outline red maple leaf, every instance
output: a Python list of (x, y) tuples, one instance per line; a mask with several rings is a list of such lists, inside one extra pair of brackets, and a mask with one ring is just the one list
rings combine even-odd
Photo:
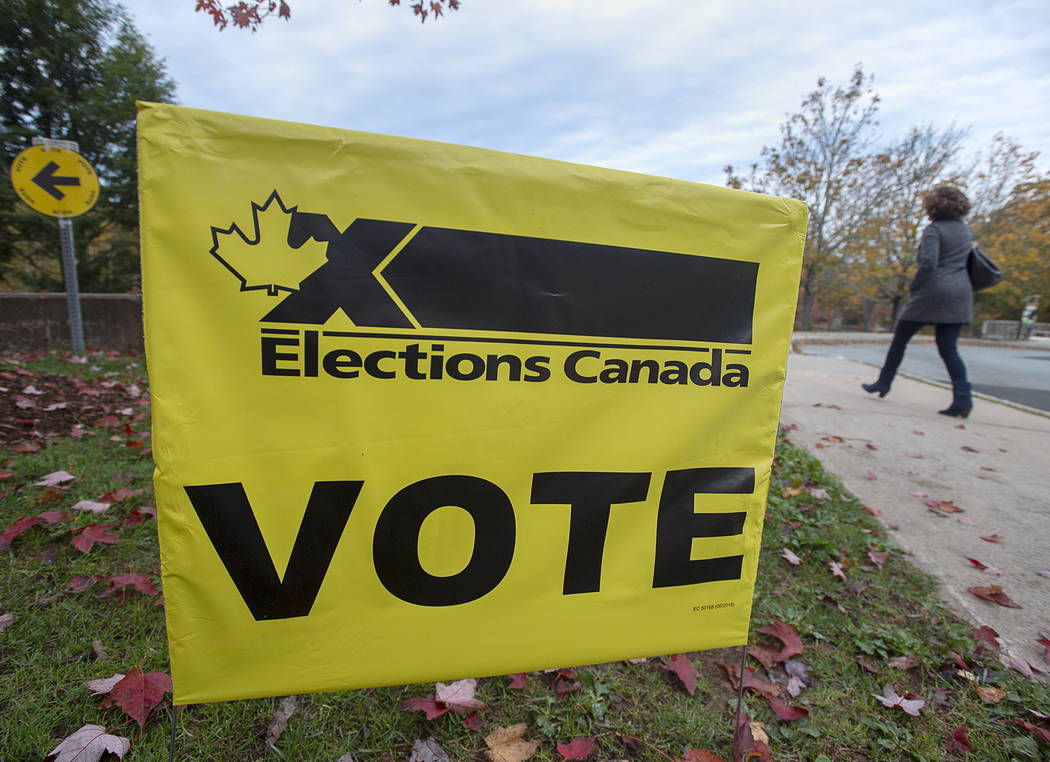
[(143, 673), (140, 668), (134, 668), (112, 687), (102, 704), (103, 708), (116, 704), (142, 727), (151, 711), (163, 700), (164, 694), (172, 691), (171, 679), (167, 674), (158, 672)]
[(1050, 663), (1050, 638), (1046, 637), (1041, 637), (1035, 642), (1044, 648), (1043, 657), (1045, 662)]
[(516, 690), (520, 690), (526, 688), (526, 673), (512, 673), (508, 676), (512, 679), (506, 688)]
[(424, 712), (427, 720), (432, 720), (448, 712), (449, 708), (443, 704), (428, 696), (429, 697), (414, 697), (404, 700), (399, 707), (399, 711), (411, 711), (416, 710)]
[(475, 731), (481, 731), (484, 726), (482, 720), (476, 712), (473, 712), (462, 719), (462, 724), (469, 729)]
[(50, 525), (70, 518), (67, 513), (54, 511), (46, 511), (37, 515), (21, 517), (6, 528), (0, 535), (0, 551), (8, 549), (16, 537), (34, 526), (45, 523)]
[(594, 740), (589, 737), (575, 737), (568, 744), (556, 743), (556, 748), (558, 752), (564, 760), (584, 760), (588, 758), (597, 751), (597, 746)]
[(677, 654), (671, 656), (664, 665), (664, 668), (674, 673), (682, 683), (689, 695), (695, 695), (697, 671), (691, 661), (681, 654)]
[(681, 760), (676, 760), (676, 762), (726, 762), (724, 758), (717, 755), (707, 750), (701, 749), (686, 749)]
[(1050, 744), (1050, 731), (1019, 719), (1015, 719), (1016, 724), (1036, 735), (1046, 743)]
[(998, 640), (999, 634), (992, 628), (988, 626), (981, 626), (973, 631), (973, 637), (978, 643), (986, 646), (995, 651), (1000, 651), (1001, 645)]
[(110, 583), (105, 595), (109, 595), (124, 587), (131, 587), (138, 591), (149, 595), (153, 595), (157, 594), (157, 590), (147, 574), (141, 573), (130, 574), (105, 578)]
[(973, 587), (967, 588), (967, 591), (978, 597), (1005, 607), (1016, 608), (1023, 608), (1017, 604), (1004, 592), (1002, 587), (998, 585), (992, 585), (985, 587)]
[(762, 644), (757, 644), (748, 647), (748, 653), (769, 670), (777, 663), (778, 649)]
[(758, 632), (772, 636), (782, 641), (784, 645), (777, 655), (776, 661), (780, 662), (804, 652), (804, 647), (796, 630), (790, 625), (778, 619), (770, 626), (758, 628)]
[(964, 753), (972, 751), (973, 749), (968, 740), (968, 728), (965, 726), (961, 726), (946, 740), (946, 748), (949, 753), (955, 753), (960, 752)]
[(72, 539), (71, 543), (79, 550), (84, 553), (90, 552), (95, 543), (116, 544), (120, 542), (120, 538), (110, 530), (118, 525), (114, 523), (109, 524), (91, 524), (86, 526)]
[(782, 721), (790, 721), (808, 717), (809, 711), (803, 707), (797, 706), (790, 706), (775, 696), (771, 696), (763, 694), (777, 718)]

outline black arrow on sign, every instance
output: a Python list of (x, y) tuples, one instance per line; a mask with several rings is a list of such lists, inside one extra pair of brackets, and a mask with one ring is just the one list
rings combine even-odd
[(59, 169), (59, 165), (55, 161), (50, 161), (32, 178), (32, 182), (36, 184), (43, 190), (52, 196), (57, 200), (61, 200), (66, 195), (56, 187), (62, 185), (69, 186), (80, 186), (80, 180), (78, 177), (56, 176), (55, 171)]

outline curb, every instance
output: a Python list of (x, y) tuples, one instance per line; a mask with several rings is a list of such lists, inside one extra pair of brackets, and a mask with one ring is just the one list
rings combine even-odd
[[(973, 391), (972, 396), (979, 399), (1001, 405), (1044, 418), (1050, 418), (1050, 412), (1028, 406), (1008, 400), (979, 392)], [(896, 375), (946, 390), (951, 391), (951, 385), (913, 375), (899, 370)], [(846, 361), (865, 366), (878, 369), (882, 366), (862, 361), (846, 358), (841, 358)], [(854, 342), (828, 342), (828, 344), (840, 344), (847, 343), (862, 344), (874, 344), (879, 342), (858, 341)], [(808, 354), (795, 346), (804, 342), (793, 342), (792, 352), (798, 354)], [(823, 342), (805, 342), (809, 343), (825, 343)], [(932, 342), (919, 342), (923, 343), (934, 343)]]

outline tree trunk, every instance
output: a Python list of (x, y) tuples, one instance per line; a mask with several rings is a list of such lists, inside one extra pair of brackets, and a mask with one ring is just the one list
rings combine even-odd
[(815, 299), (815, 295), (807, 285), (803, 285), (801, 290), (800, 311), (799, 319), (801, 331), (808, 331), (812, 330), (812, 315)]

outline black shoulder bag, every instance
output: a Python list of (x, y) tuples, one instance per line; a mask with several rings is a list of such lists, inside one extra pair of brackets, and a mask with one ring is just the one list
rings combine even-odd
[(974, 246), (969, 255), (967, 269), (970, 281), (975, 292), (995, 286), (1003, 280), (1003, 274), (1001, 270), (988, 255), (981, 251), (978, 247)]

